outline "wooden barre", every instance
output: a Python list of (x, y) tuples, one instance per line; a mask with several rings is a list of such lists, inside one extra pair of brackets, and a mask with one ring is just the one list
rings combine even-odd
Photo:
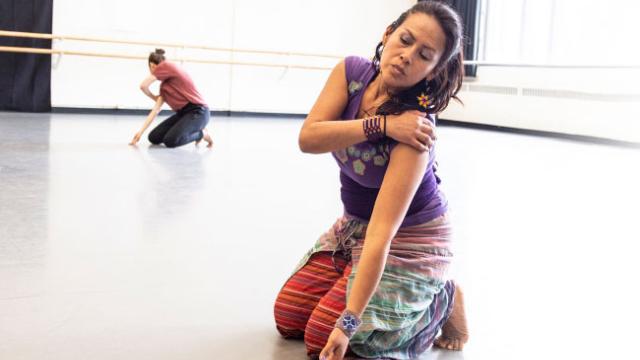
[[(0, 46), (0, 52), (7, 52), (24, 53), (58, 55), (70, 55), (95, 57), (116, 58), (142, 60), (148, 60), (148, 56), (115, 54), (111, 53), (86, 52), (80, 51), (55, 50), (38, 48), (18, 47), (12, 47)], [(176, 58), (171, 61), (180, 62), (202, 63), (213, 64), (235, 65), (248, 66), (270, 67), (281, 68), (289, 68), (313, 70), (331, 70), (331, 67), (297, 65), (281, 64), (274, 64), (254, 62), (229, 61), (219, 60), (210, 60), (186, 58)]]
[[(203, 50), (245, 53), (267, 54), (293, 56), (318, 57), (336, 59), (342, 59), (341, 56), (322, 54), (260, 50), (226, 48), (173, 43), (155, 43), (139, 41), (130, 41), (91, 37), (65, 36), (41, 33), (20, 32), (0, 30), (0, 36), (29, 38), (82, 41), (99, 42), (148, 46), (157, 47), (184, 48), (199, 49)], [(587, 65), (579, 64), (575, 65), (555, 64), (500, 63), (472, 60), (465, 60), (464, 65), (475, 65), (483, 67), (503, 67), (526, 68), (554, 68), (577, 69), (640, 69), (640, 65), (627, 64), (623, 65)], [(67, 54), (71, 54), (71, 52), (63, 52)], [(111, 57), (121, 57), (119, 56), (108, 56)], [(196, 62), (204, 62), (202, 61), (193, 61)]]
[(334, 55), (293, 52), (272, 51), (266, 50), (238, 49), (206, 46), (200, 45), (172, 43), (156, 43), (140, 41), (134, 41), (120, 40), (92, 37), (66, 36), (40, 33), (20, 32), (0, 30), (0, 36), (58, 40), (65, 40), (112, 43), (135, 45), (141, 45), (153, 47), (188, 48), (215, 51), (246, 53), (267, 54), (292, 56), (315, 57), (339, 59), (343, 57)]

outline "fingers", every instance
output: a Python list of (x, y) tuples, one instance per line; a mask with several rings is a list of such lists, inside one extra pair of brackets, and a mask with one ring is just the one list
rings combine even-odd
[(327, 360), (329, 359), (329, 355), (333, 352), (328, 343), (322, 350), (320, 353), (319, 360)]
[(320, 354), (319, 359), (320, 360), (330, 360), (330, 356), (332, 355), (332, 352), (325, 347)]
[(129, 144), (130, 145), (136, 145), (140, 138), (138, 135), (135, 135)]
[(418, 116), (417, 123), (417, 127), (420, 131), (424, 132), (435, 140), (436, 137), (433, 123), (425, 116), (427, 115), (423, 113)]
[(435, 130), (431, 123), (422, 123), (418, 128), (419, 131), (427, 136), (429, 136), (433, 141), (437, 140), (437, 138)]
[(434, 127), (428, 119), (423, 118), (422, 122), (419, 126), (419, 130), (425, 133), (431, 137), (432, 139), (436, 140), (437, 138)]
[(417, 130), (415, 134), (415, 137), (423, 144), (428, 146), (429, 147), (433, 146), (434, 143), (436, 139), (435, 132), (433, 128), (429, 126), (421, 125)]
[(416, 136), (417, 140), (422, 144), (428, 148), (430, 148), (433, 146), (434, 142), (432, 138), (422, 133), (418, 133)]
[(392, 122), (395, 123), (393, 134), (391, 131), (391, 126), (388, 127), (388, 136), (398, 141), (412, 146), (419, 151), (426, 151), (433, 146), (437, 138), (433, 123), (427, 118), (427, 114), (416, 110), (412, 110), (407, 112), (402, 116)]
[(319, 358), (321, 360), (343, 360), (344, 355), (347, 349), (342, 346), (336, 344), (332, 344), (330, 340), (329, 342), (321, 352)]
[(409, 144), (413, 147), (418, 151), (420, 152), (424, 152), (428, 150), (429, 149), (427, 146), (416, 139)]

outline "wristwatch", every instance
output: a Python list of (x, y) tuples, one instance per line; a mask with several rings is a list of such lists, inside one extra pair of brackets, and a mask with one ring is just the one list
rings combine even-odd
[(352, 312), (348, 310), (344, 310), (339, 318), (336, 323), (336, 327), (340, 329), (348, 338), (352, 337), (358, 329), (362, 323), (362, 321), (357, 315)]

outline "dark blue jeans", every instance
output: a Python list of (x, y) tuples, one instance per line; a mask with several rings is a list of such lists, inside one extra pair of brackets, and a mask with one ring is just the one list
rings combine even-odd
[(148, 139), (153, 144), (159, 144), (164, 143), (166, 147), (172, 148), (184, 145), (194, 141), (198, 141), (202, 139), (203, 135), (202, 131), (209, 121), (210, 117), (209, 109), (204, 106), (189, 103), (173, 115), (162, 122), (149, 133)]

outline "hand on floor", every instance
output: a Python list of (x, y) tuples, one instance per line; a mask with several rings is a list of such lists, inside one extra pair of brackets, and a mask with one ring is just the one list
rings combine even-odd
[(334, 328), (330, 335), (326, 345), (320, 354), (320, 360), (343, 360), (345, 354), (347, 350), (349, 342), (349, 338), (338, 328)]
[(130, 145), (136, 145), (137, 143), (140, 139), (142, 135), (139, 131), (138, 133), (135, 134), (133, 138), (129, 144)]

